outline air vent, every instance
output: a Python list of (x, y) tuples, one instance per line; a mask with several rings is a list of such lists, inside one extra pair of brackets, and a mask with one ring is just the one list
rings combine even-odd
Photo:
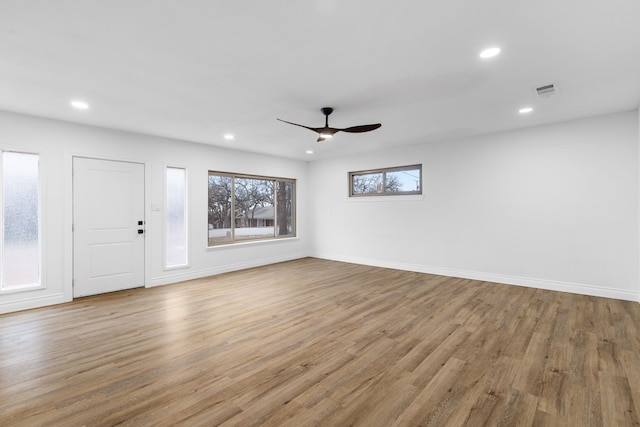
[(557, 86), (554, 84), (548, 84), (550, 85), (546, 85), (536, 88), (535, 90), (539, 98), (540, 97), (549, 97), (556, 94), (558, 91)]

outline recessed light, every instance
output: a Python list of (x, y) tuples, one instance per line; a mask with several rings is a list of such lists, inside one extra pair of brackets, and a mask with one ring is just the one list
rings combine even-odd
[(314, 151), (312, 150), (306, 150), (306, 154), (314, 154)]
[(524, 107), (518, 110), (520, 111), (517, 111), (521, 114), (525, 114), (529, 113), (533, 111), (533, 108), (531, 107)]
[(224, 139), (227, 140), (234, 140), (235, 138), (236, 137), (232, 134), (230, 134), (228, 133), (224, 135)]
[(484, 50), (480, 53), (480, 57), (483, 58), (490, 58), (495, 56), (499, 54), (501, 50), (499, 47), (493, 47)]
[(79, 100), (74, 100), (70, 103), (72, 107), (73, 107), (80, 110), (85, 110), (89, 108), (89, 106), (86, 102)]

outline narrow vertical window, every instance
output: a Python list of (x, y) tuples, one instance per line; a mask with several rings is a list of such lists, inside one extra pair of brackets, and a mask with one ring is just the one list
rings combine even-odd
[(40, 285), (40, 235), (39, 170), (39, 158), (37, 154), (11, 152), (2, 152), (2, 237), (1, 260), (1, 289), (10, 290)]
[(276, 181), (277, 211), (277, 235), (281, 237), (286, 236), (294, 236), (295, 234), (294, 226), (295, 222), (294, 213), (295, 213), (294, 206), (294, 183), (291, 181)]
[(187, 250), (186, 181), (186, 171), (184, 168), (166, 167), (166, 230), (165, 234), (166, 260), (166, 267), (173, 267), (187, 265)]
[(232, 210), (233, 192), (233, 177), (226, 175), (214, 175), (210, 173), (208, 179), (208, 186), (209, 190), (208, 199), (208, 233), (209, 245), (231, 242), (233, 241), (233, 229), (232, 224), (234, 216)]

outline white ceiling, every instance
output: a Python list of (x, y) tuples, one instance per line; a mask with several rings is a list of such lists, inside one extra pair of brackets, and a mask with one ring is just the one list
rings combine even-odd
[[(458, 0), (436, 1), (397, 0), (198, 1), (190, 0), (0, 0), (0, 109), (306, 160), (518, 128), (633, 109), (640, 105), (640, 0)], [(329, 124), (340, 127), (382, 122), (381, 129), (361, 134), (338, 133), (331, 141), (317, 144), (314, 132), (280, 122), (276, 118), (316, 127), (325, 124), (320, 107), (335, 107)], [(533, 88), (551, 83), (558, 84), (559, 94), (539, 100)], [(502, 54), (487, 61), (478, 57), (481, 49), (499, 45)], [(71, 99), (83, 99), (91, 105), (85, 112), (70, 108)], [(536, 109), (526, 116), (517, 113), (523, 105)], [(235, 141), (225, 141), (224, 133), (235, 133)]]

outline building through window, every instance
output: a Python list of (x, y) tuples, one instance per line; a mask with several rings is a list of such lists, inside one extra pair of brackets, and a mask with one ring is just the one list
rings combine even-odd
[(252, 240), (271, 239), (295, 236), (295, 180), (290, 179), (244, 175), (216, 172), (209, 172), (208, 189), (209, 193), (208, 210), (208, 238), (209, 246)]

